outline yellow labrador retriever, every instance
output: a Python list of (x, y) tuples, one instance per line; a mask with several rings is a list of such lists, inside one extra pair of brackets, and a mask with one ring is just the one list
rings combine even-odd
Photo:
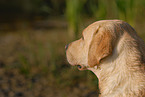
[(101, 20), (103, 21), (98, 21), (90, 25), (84, 30), (82, 34), (82, 38), (73, 42), (68, 45), (66, 45), (66, 53), (67, 59), (70, 64), (74, 66), (78, 66), (79, 70), (83, 70), (86, 69), (90, 70), (95, 73), (99, 80), (100, 96), (101, 97), (145, 97), (145, 44), (143, 40), (139, 37), (134, 29), (127, 23), (120, 20)]

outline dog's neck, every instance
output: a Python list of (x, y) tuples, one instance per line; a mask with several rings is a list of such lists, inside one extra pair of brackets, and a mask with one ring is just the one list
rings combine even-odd
[(126, 74), (126, 70), (125, 70), (126, 68), (124, 64), (125, 64), (125, 60), (121, 59), (123, 60), (118, 59), (118, 62), (113, 62), (113, 61), (111, 62), (110, 60), (109, 64), (107, 61), (101, 64), (98, 68), (95, 68), (89, 69), (98, 77), (99, 81), (99, 86), (100, 92), (103, 97), (105, 96), (106, 97), (113, 97), (115, 93), (116, 95), (117, 93), (115, 92), (119, 91), (123, 91), (122, 92), (118, 92), (118, 93), (122, 93), (124, 91), (123, 88), (127, 87), (128, 82), (129, 83), (127, 79), (125, 78), (128, 78)]
[[(110, 58), (103, 60), (99, 67), (100, 68), (89, 68), (89, 70), (90, 70), (98, 77), (99, 81), (99, 87), (101, 95), (101, 97), (126, 97), (127, 94), (128, 96), (129, 97), (133, 97), (130, 91), (137, 91), (132, 89), (136, 89), (142, 87), (136, 87), (139, 86), (135, 84), (141, 84), (139, 83), (135, 83), (139, 81), (136, 80), (140, 78), (137, 77), (142, 77), (142, 74), (140, 72), (140, 68), (136, 65), (140, 65), (133, 62), (136, 62), (132, 60), (139, 60), (134, 58), (137, 58), (137, 56), (132, 56), (137, 54), (133, 54), (138, 52), (134, 51), (131, 51), (131, 49), (122, 50), (120, 49), (119, 55), (117, 49), (116, 47), (114, 53)], [(134, 70), (138, 70), (136, 71), (134, 73)], [(145, 87), (143, 86), (142, 86), (143, 88)], [(132, 92), (134, 93), (136, 92)], [(127, 52), (124, 52), (125, 51)], [(131, 63), (133, 64), (130, 64)], [(137, 73), (138, 72), (140, 73)], [(137, 74), (139, 75), (136, 75)]]
[(138, 78), (134, 78), (137, 76), (134, 76), (133, 72), (130, 70), (128, 69), (132, 69), (127, 66), (126, 65), (127, 57), (124, 56), (122, 59), (117, 59), (117, 61), (113, 62), (113, 61), (108, 64), (107, 63), (107, 62), (103, 64), (98, 69), (96, 68), (89, 69), (98, 77), (99, 81), (99, 86), (100, 92), (102, 96), (103, 97), (115, 97), (119, 96), (120, 97), (125, 97), (122, 95), (130, 95), (128, 94), (122, 94), (124, 93), (128, 93), (132, 90), (129, 89), (133, 89), (134, 86), (139, 83), (135, 83), (138, 81), (134, 81)]

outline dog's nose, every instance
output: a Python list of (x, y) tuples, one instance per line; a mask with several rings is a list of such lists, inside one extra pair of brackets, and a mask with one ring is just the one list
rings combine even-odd
[(65, 47), (65, 50), (67, 50), (69, 45), (68, 43)]

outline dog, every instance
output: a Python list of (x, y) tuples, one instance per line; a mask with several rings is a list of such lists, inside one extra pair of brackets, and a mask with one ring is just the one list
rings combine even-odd
[(84, 30), (80, 39), (73, 42), (65, 46), (66, 50), (66, 56), (69, 63), (73, 66), (78, 66), (79, 71), (80, 70), (90, 70), (98, 77), (99, 81), (99, 86), (100, 92), (99, 97), (145, 97), (145, 44), (143, 40), (139, 37), (134, 29), (127, 23), (123, 21), (119, 20), (102, 20), (93, 23), (86, 28)]

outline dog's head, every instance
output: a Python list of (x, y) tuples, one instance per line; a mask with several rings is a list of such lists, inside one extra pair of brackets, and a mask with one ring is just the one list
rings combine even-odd
[(94, 23), (90, 25), (84, 30), (82, 34), (82, 38), (73, 42), (66, 46), (66, 54), (68, 62), (72, 65), (78, 65), (79, 69), (82, 70), (87, 68), (96, 66), (100, 65), (101, 62), (108, 57), (112, 55), (113, 50), (118, 40), (121, 36), (124, 31), (120, 30), (123, 28), (125, 22), (118, 20), (102, 20), (104, 21), (99, 21)]

